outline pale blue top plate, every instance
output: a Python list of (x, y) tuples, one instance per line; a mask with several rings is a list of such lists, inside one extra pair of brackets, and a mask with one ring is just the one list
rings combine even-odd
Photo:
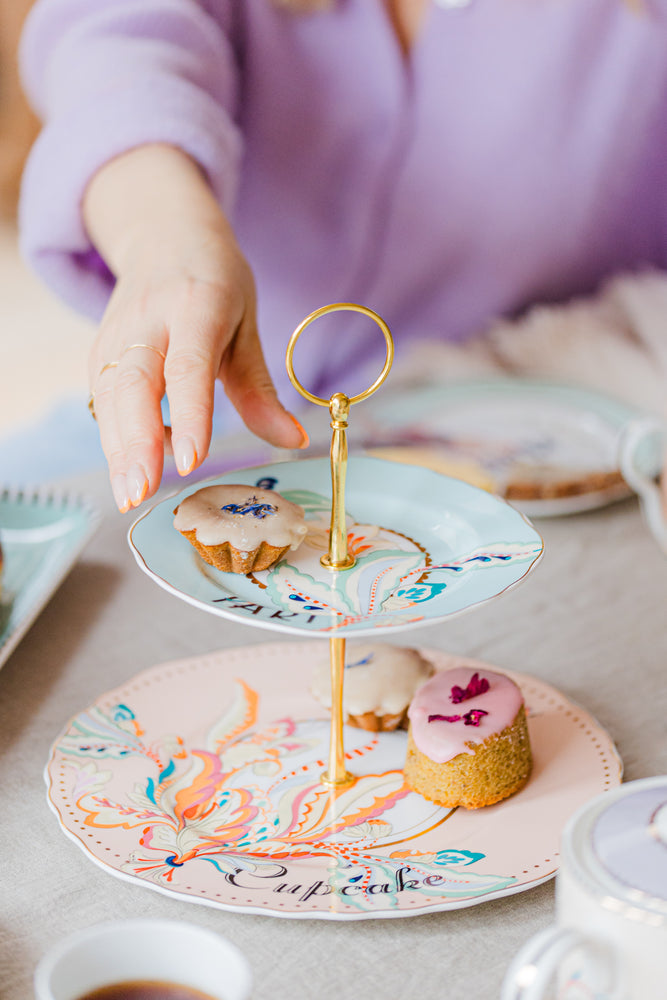
[(0, 666), (4, 663), (69, 571), (98, 524), (99, 517), (86, 500), (61, 494), (5, 489), (0, 492), (0, 537), (4, 558), (1, 581), (0, 610)]
[(303, 543), (270, 570), (247, 576), (223, 573), (207, 565), (173, 526), (173, 511), (182, 499), (202, 486), (197, 483), (154, 506), (131, 527), (128, 540), (140, 567), (166, 590), (196, 606), (220, 616), (256, 626), (294, 634), (361, 636), (428, 625), (492, 599), (521, 581), (542, 556), (543, 540), (524, 516), (497, 497), (461, 481), (425, 469), (366, 457), (351, 457), (348, 464), (346, 494), (348, 548), (358, 561), (350, 570), (333, 572), (321, 567), (320, 556), (327, 552), (331, 505), (330, 459), (308, 459), (239, 470), (206, 482), (269, 486), (304, 507), (309, 530)]

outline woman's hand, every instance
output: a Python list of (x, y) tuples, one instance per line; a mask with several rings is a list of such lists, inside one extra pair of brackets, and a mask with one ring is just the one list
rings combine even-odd
[(173, 455), (179, 473), (184, 476), (199, 466), (207, 455), (210, 442), (215, 379), (220, 378), (231, 401), (250, 430), (276, 446), (295, 449), (308, 443), (300, 423), (280, 405), (263, 358), (257, 329), (253, 277), (231, 229), (195, 163), (171, 147), (153, 146), (134, 150), (106, 166), (90, 183), (83, 210), (91, 238), (116, 276), (117, 282), (90, 356), (89, 371), (91, 395), (110, 474), (113, 495), (121, 512), (130, 509), (157, 490), (163, 473), (164, 437), (161, 403), (165, 390), (169, 401)]

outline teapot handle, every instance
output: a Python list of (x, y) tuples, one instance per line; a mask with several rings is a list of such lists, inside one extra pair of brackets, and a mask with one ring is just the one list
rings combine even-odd
[(662, 550), (667, 554), (667, 516), (658, 477), (664, 465), (665, 453), (667, 446), (667, 425), (652, 416), (633, 420), (627, 425), (622, 433), (619, 444), (619, 466), (628, 485), (639, 495), (647, 524)]
[[(517, 954), (508, 968), (501, 990), (501, 1000), (546, 1000), (553, 995), (549, 988), (563, 961), (571, 953), (578, 950), (582, 953), (582, 963), (585, 967), (585, 984), (599, 1000), (623, 1000), (623, 995), (615, 985), (616, 973), (614, 956), (602, 942), (586, 936), (575, 929), (553, 925), (529, 939)], [(567, 997), (567, 987), (564, 992), (557, 995)]]

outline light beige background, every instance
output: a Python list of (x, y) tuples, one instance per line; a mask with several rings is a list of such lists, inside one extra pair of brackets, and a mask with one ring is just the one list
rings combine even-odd
[(7, 221), (0, 229), (0, 336), (3, 340), (0, 355), (0, 437), (9, 434), (47, 414), (55, 402), (64, 397), (80, 395), (84, 406), (87, 394), (86, 358), (93, 326), (61, 304), (37, 279), (20, 259), (14, 226)]
[(17, 430), (48, 412), (55, 401), (73, 394), (87, 397), (85, 360), (92, 327), (57, 301), (28, 270), (18, 254), (15, 215), (22, 164), (39, 127), (20, 89), (16, 52), (23, 20), (31, 5), (30, 0), (0, 0), (0, 339), (0, 437)]

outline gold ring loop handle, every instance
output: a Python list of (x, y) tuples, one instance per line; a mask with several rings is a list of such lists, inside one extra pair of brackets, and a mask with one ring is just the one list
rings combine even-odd
[(367, 398), (374, 393), (385, 380), (392, 366), (394, 353), (394, 345), (392, 335), (386, 322), (376, 313), (368, 307), (354, 303), (343, 302), (330, 304), (319, 308), (306, 317), (294, 331), (289, 341), (286, 353), (286, 368), (290, 380), (299, 393), (310, 402), (328, 407), (331, 400), (318, 397), (302, 386), (294, 372), (293, 357), (295, 347), (299, 338), (308, 325), (325, 315), (339, 311), (352, 311), (365, 315), (374, 321), (382, 331), (386, 344), (386, 359), (382, 370), (372, 385), (362, 392), (349, 398), (349, 405), (355, 404)]

